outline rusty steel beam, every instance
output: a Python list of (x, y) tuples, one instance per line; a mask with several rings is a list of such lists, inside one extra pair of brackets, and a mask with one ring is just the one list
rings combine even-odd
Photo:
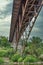
[(20, 7), (21, 3), (21, 0), (13, 0), (13, 5), (12, 16), (11, 23), (10, 34), (9, 41), (12, 42), (14, 36), (15, 28), (17, 20)]
[[(42, 0), (14, 0), (14, 2), (13, 2), (14, 4), (13, 4), (13, 13), (12, 12), (11, 29), (10, 29), (10, 37), (9, 37), (9, 40), (11, 42), (14, 41), (14, 43), (17, 43), (17, 45), (23, 33), (26, 29), (30, 22), (31, 23), (32, 18), (35, 16), (35, 20), (36, 20), (37, 16), (39, 13), (40, 10), (41, 10), (41, 7), (42, 7)], [(28, 38), (31, 32), (32, 28), (34, 27), (32, 26), (30, 30), (30, 33), (28, 34)], [(40, 9), (40, 10), (39, 9)], [(37, 14), (37, 15), (36, 15)]]
[[(21, 35), (20, 36), (22, 35), (23, 32), (26, 29), (24, 24), (22, 24), (22, 27), (21, 27), (21, 32), (20, 32)], [(29, 25), (28, 24), (27, 21), (29, 22), (29, 15), (28, 15), (28, 20), (27, 21), (26, 22), (23, 20), (23, 23), (25, 22), (25, 24), (27, 23), (27, 26)], [(31, 10), (31, 8), (33, 4), (31, 6), (29, 10)], [(40, 4), (39, 8), (42, 5)], [(31, 15), (32, 17), (34, 17), (34, 15), (32, 16), (32, 14)], [(30, 20), (31, 21), (32, 18)], [(36, 5), (34, 4), (34, 5)], [(27, 10), (27, 9), (26, 9)], [(38, 10), (37, 10), (38, 11)], [(38, 13), (38, 12), (37, 12)], [(28, 13), (27, 13), (28, 14)], [(26, 16), (25, 17), (26, 17)], [(26, 18), (25, 18), (26, 19)]]

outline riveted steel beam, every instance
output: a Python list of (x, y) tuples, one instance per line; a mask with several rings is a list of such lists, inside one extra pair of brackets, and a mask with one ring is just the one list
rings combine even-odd
[[(16, 0), (12, 3), (14, 3), (13, 6), (12, 16), (11, 25), (10, 34), (9, 41), (12, 42), (19, 44), (18, 43), (23, 33), (26, 29), (28, 25), (30, 25), (32, 19), (35, 17), (35, 18), (34, 23), (35, 21), (36, 19), (39, 13), (39, 12), (41, 9), (43, 2), (42, 3), (43, 0)], [(32, 28), (31, 26), (30, 29), (28, 36), (28, 38), (30, 34), (34, 24), (33, 22)]]

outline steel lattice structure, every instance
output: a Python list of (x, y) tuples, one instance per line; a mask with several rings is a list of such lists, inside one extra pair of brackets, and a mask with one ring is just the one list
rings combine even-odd
[(42, 7), (42, 0), (14, 0), (13, 2), (13, 6), (12, 17), (11, 22), (10, 35), (9, 40), (10, 42), (14, 41), (14, 43), (18, 43), (21, 37), (28, 26), (29, 26), (29, 30), (27, 31), (29, 31), (27, 36), (27, 40), (29, 36), (34, 25), (35, 21), (36, 20), (39, 13)]

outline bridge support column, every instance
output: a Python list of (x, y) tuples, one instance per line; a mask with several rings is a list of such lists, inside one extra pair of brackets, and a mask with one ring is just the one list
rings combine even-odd
[[(11, 24), (10, 35), (9, 40), (10, 42), (14, 42), (16, 45), (16, 50), (17, 52), (18, 43), (21, 37), (28, 26), (29, 25), (31, 24), (28, 24), (32, 22), (31, 21), (35, 15), (35, 21), (40, 11), (43, 4), (42, 0), (14, 0), (13, 9), (12, 19)], [(28, 36), (29, 37), (30, 34), (34, 24), (36, 22), (34, 22), (32, 26), (32, 27), (28, 28), (30, 29)], [(27, 39), (28, 39), (29, 38), (27, 38)]]

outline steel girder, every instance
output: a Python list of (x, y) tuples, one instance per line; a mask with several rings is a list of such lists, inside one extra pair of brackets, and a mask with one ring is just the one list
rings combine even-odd
[[(18, 43), (20, 39), (23, 34), (23, 33), (26, 29), (29, 24), (29, 31), (27, 39), (28, 39), (29, 36), (34, 25), (36, 19), (42, 7), (42, 0), (14, 0), (13, 5), (12, 18), (11, 22), (10, 35), (9, 40), (10, 42), (14, 41), (14, 43)], [(32, 26), (30, 25), (31, 23), (32, 21)], [(33, 21), (31, 20), (34, 19)]]

